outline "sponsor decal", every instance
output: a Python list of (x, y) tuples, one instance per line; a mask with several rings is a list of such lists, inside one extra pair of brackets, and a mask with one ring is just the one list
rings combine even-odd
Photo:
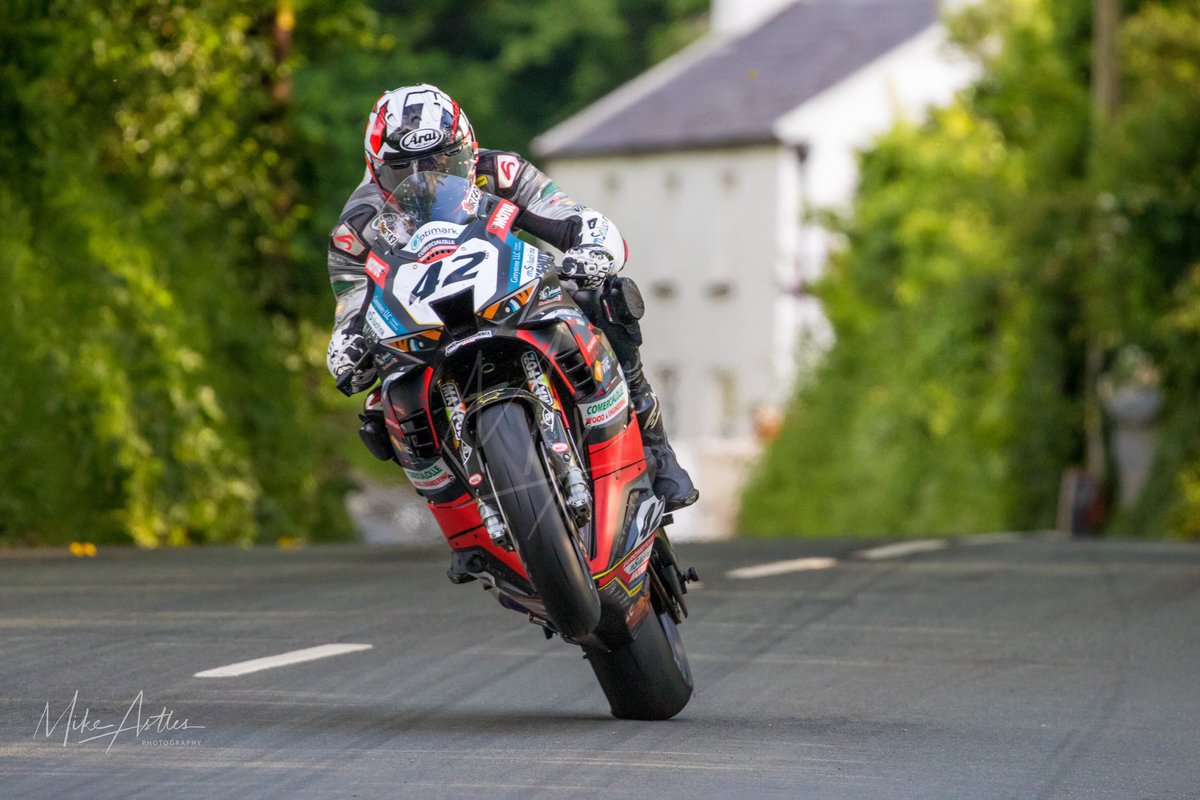
[(526, 374), (526, 378), (530, 381), (537, 381), (542, 374), (537, 357), (531, 352), (526, 351), (522, 354), (521, 361), (522, 367)]
[(416, 252), (423, 244), (436, 239), (443, 239), (452, 243), (462, 231), (465, 226), (450, 224), (427, 224), (411, 237), (406, 245), (406, 249)]
[(665, 500), (654, 495), (651, 495), (639, 505), (635, 518), (639, 537), (635, 546), (645, 541), (657, 531), (666, 507)]
[(570, 449), (568, 444), (563, 442), (556, 442), (551, 445), (552, 450), (557, 453), (563, 454), (567, 453)]
[(539, 300), (544, 302), (554, 300), (560, 298), (562, 294), (562, 289), (556, 286), (554, 287), (547, 286), (542, 289), (539, 294)]
[(492, 337), (495, 331), (489, 330), (484, 330), (461, 340), (455, 341), (446, 347), (445, 352), (448, 355), (461, 347), (473, 342), (483, 339)]
[(506, 190), (513, 186), (520, 168), (519, 160), (515, 156), (509, 155), (497, 155), (496, 160), (497, 184), (499, 189)]
[(483, 482), (483, 476), (479, 473), (473, 473), (469, 478), (469, 484), (472, 486), (477, 486)]
[(392, 214), (383, 214), (371, 222), (371, 227), (377, 231), (387, 244), (393, 248), (399, 248), (402, 244), (400, 237), (397, 231), (399, 230), (401, 221), (398, 215)]
[(523, 265), (525, 252), (528, 248), (524, 243), (519, 242), (513, 246), (510, 261), (509, 285), (516, 287), (522, 284)]
[(539, 251), (534, 246), (526, 245), (523, 249), (524, 260), (522, 267), (522, 282), (523, 282), (545, 275), (545, 268), (539, 266)]
[(501, 200), (499, 204), (490, 216), (487, 226), (487, 231), (501, 238), (505, 238), (511, 229), (519, 209), (516, 205), (505, 200)]
[(456, 385), (450, 382), (441, 384), (440, 388), (455, 440), (459, 445), (461, 458), (464, 463), (468, 461), (473, 450), (470, 446), (462, 441), (462, 434), (465, 417), (465, 406), (462, 401), (461, 395)]
[(440, 144), (444, 137), (442, 130), (431, 128), (422, 128), (411, 131), (403, 136), (400, 141), (400, 146), (404, 151), (414, 152), (427, 150)]
[(372, 300), (370, 305), (369, 312), (373, 312), (381, 320), (383, 324), (387, 326), (388, 330), (380, 335), (384, 336), (393, 335), (404, 332), (405, 328), (400, 321), (388, 307), (382, 298), (377, 294)]
[(610, 224), (607, 219), (599, 220), (601, 219), (593, 218), (589, 220), (587, 225), (588, 229), (587, 236), (592, 244), (603, 244), (608, 237)]
[(537, 357), (531, 352), (526, 351), (522, 356), (521, 362), (531, 391), (538, 399), (542, 405), (540, 416), (540, 426), (548, 430), (553, 428), (555, 419), (553, 409), (557, 407), (549, 384), (549, 379), (542, 370)]
[(453, 480), (453, 476), (445, 467), (439, 458), (434, 464), (422, 470), (412, 470), (405, 468), (404, 470), (415, 488), (424, 491), (434, 491), (447, 485)]
[(628, 396), (625, 382), (621, 381), (612, 392), (605, 397), (597, 401), (584, 405), (584, 422), (587, 427), (597, 427), (607, 424), (624, 412), (628, 406)]
[(461, 206), (464, 211), (470, 214), (475, 214), (478, 210), (479, 205), (482, 199), (482, 193), (478, 187), (472, 187), (466, 198), (464, 200)]
[(376, 308), (372, 306), (367, 311), (365, 318), (365, 323), (368, 341), (378, 341), (388, 337), (394, 335), (393, 331), (389, 329)]
[(652, 552), (652, 542), (647, 541), (642, 544), (640, 551), (633, 552), (621, 569), (628, 581), (635, 580), (643, 572)]
[(348, 224), (343, 222), (335, 229), (332, 239), (335, 247), (351, 256), (356, 257), (362, 254), (366, 249), (366, 247), (355, 232)]
[(379, 287), (384, 288), (390, 267), (372, 252), (368, 257), (365, 269), (368, 275)]
[(602, 360), (596, 360), (593, 364), (593, 377), (597, 383), (602, 383), (605, 375), (605, 368)]

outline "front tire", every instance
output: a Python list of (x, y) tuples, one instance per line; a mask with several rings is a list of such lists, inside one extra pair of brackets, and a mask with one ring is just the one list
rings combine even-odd
[(609, 702), (613, 716), (622, 719), (649, 720), (666, 720), (678, 714), (689, 702), (693, 689), (693, 680), (688, 660), (676, 625), (667, 612), (653, 609), (644, 619), (630, 642), (607, 651), (600, 648), (584, 647), (584, 652)]
[(479, 413), (478, 438), (497, 501), (517, 550), (556, 630), (564, 636), (577, 637), (590, 633), (599, 623), (601, 612), (600, 599), (586, 562), (566, 522), (551, 478), (539, 453), (523, 406), (512, 401), (486, 407)]

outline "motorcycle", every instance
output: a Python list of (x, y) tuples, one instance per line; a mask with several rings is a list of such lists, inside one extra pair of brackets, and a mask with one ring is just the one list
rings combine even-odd
[(394, 457), (426, 500), (451, 549), (451, 582), (480, 582), (504, 607), (526, 615), (546, 633), (582, 648), (616, 718), (667, 719), (678, 713), (692, 697), (693, 678), (678, 627), (687, 615), (687, 582), (698, 579), (694, 569), (681, 571), (664, 528), (672, 521), (652, 489), (654, 460), (647, 457), (622, 371), (605, 335), (588, 321), (559, 279), (551, 257), (512, 233), (520, 208), (455, 176), (420, 171), (406, 179), (392, 196), (398, 212), (380, 216), (381, 239), (391, 245), (369, 254), (365, 269), (373, 284), (363, 332), (382, 381), (373, 399), (382, 409)]

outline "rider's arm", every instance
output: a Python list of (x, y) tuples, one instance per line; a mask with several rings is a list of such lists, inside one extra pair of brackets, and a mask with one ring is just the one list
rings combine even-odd
[(373, 365), (362, 363), (365, 348), (362, 333), (365, 312), (371, 296), (365, 264), (373, 239), (372, 222), (377, 219), (382, 197), (371, 181), (364, 180), (351, 196), (330, 235), (327, 260), (330, 283), (337, 301), (334, 325), (327, 354), (327, 367), (338, 382), (338, 387), (348, 394), (367, 388), (374, 379)]
[(480, 149), (477, 171), (484, 189), (512, 202), (521, 208), (515, 225), (562, 251), (585, 245), (599, 246), (610, 254), (617, 270), (624, 265), (627, 256), (625, 244), (614, 222), (604, 215), (571, 199), (554, 181), (530, 163), (514, 153)]
[(334, 325), (336, 331), (359, 326), (369, 298), (369, 281), (364, 269), (372, 238), (369, 224), (379, 213), (378, 191), (370, 181), (365, 180), (351, 195), (330, 235), (327, 258), (329, 280), (337, 302)]

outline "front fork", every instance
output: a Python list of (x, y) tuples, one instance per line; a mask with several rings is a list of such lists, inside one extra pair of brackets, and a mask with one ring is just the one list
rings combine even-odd
[(507, 550), (514, 550), (505, 525), (489, 487), (483, 485), (482, 463), (479, 457), (479, 449), (465, 440), (463, 433), (467, 412), (467, 408), (457, 383), (448, 377), (439, 384), (448, 420), (451, 440), (458, 453), (467, 476), (467, 481), (476, 495), (477, 506), (482, 521), (493, 543)]
[(566, 494), (565, 503), (577, 527), (583, 527), (591, 518), (591, 499), (587, 481), (580, 465), (578, 455), (562, 423), (564, 417), (563, 410), (537, 357), (533, 352), (527, 351), (522, 355), (521, 362), (529, 391), (539, 400), (542, 406), (538, 415), (538, 425), (549, 448), (546, 454), (553, 472)]
[[(527, 351), (521, 358), (528, 394), (537, 400), (535, 417), (549, 468), (565, 496), (565, 505), (577, 527), (585, 525), (591, 518), (591, 495), (578, 456), (564, 425), (562, 408), (536, 355)], [(479, 402), (492, 393), (485, 393), (469, 410), (456, 382), (446, 377), (439, 385), (446, 411), (452, 442), (460, 457), (468, 482), (476, 496), (479, 513), (490, 538), (499, 546), (513, 550), (508, 532), (490, 489), (484, 479), (480, 448), (472, 444), (463, 433), (468, 414), (476, 415), (486, 403)], [(486, 401), (493, 402), (508, 394), (501, 391)]]

